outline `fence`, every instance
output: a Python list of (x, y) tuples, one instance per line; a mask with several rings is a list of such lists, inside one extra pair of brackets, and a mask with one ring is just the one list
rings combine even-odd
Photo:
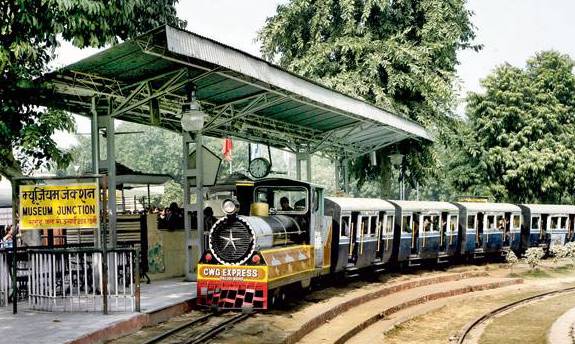
[(0, 250), (0, 306), (4, 307), (8, 305), (8, 301), (12, 291), (11, 288), (11, 273), (8, 262), (8, 254), (6, 250)]
[(52, 311), (140, 311), (139, 254), (138, 250), (130, 249), (118, 249), (110, 250), (105, 253), (100, 249), (80, 248), (71, 249), (28, 250), (28, 260), (30, 265), (28, 279), (28, 303), (34, 309)]
[[(14, 295), (13, 290), (13, 280), (12, 278), (14, 258), (14, 248), (0, 248), (0, 307), (6, 307), (12, 300)], [(17, 249), (16, 260), (16, 294), (17, 300), (27, 299), (27, 279), (29, 267), (26, 257), (27, 257), (27, 252), (22, 249)]]

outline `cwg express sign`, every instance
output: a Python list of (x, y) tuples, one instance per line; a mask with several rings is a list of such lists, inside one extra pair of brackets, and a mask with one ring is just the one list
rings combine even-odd
[(98, 185), (94, 183), (58, 185), (21, 185), (19, 192), (20, 204), (19, 208), (20, 222), (20, 228), (23, 230), (34, 229), (57, 228), (95, 228), (99, 226), (99, 210)]

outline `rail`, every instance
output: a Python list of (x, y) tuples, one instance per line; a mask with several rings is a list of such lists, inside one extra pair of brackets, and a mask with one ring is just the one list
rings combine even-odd
[(154, 344), (162, 341), (170, 337), (171, 337), (187, 328), (194, 326), (207, 321), (216, 314), (210, 313), (199, 317), (186, 322), (174, 328), (162, 333), (157, 336), (150, 339), (141, 344)]
[(228, 319), (224, 320), (219, 323), (196, 336), (185, 342), (185, 344), (198, 344), (205, 343), (219, 334), (228, 330), (238, 323), (247, 319), (252, 314), (247, 313), (236, 315)]
[(575, 287), (568, 287), (527, 297), (507, 304), (492, 310), (484, 314), (478, 318), (472, 321), (463, 327), (458, 336), (457, 343), (462, 344), (466, 342), (470, 333), (476, 328), (480, 325), (486, 322), (499, 314), (504, 312), (544, 298), (550, 296), (575, 291)]

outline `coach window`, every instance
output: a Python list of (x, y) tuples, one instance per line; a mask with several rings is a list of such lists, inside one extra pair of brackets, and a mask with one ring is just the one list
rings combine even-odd
[(411, 233), (412, 231), (412, 223), (411, 219), (412, 219), (411, 215), (403, 215), (402, 220), (402, 231), (405, 233)]
[(539, 230), (540, 226), (540, 216), (532, 216), (531, 221), (531, 230)]
[(449, 230), (452, 234), (453, 233), (457, 232), (458, 218), (458, 216), (456, 215), (450, 215), (449, 218)]
[(306, 189), (302, 187), (258, 187), (255, 191), (256, 197), (254, 198), (260, 202), (265, 202), (279, 214), (305, 214), (308, 209), (308, 193)]
[(568, 218), (566, 216), (562, 216), (564, 217), (561, 217), (560, 222), (560, 229), (565, 230), (567, 229), (567, 222)]
[(521, 216), (517, 214), (512, 216), (514, 217), (513, 218), (512, 223), (513, 229), (519, 230), (521, 226)]
[(393, 215), (388, 215), (386, 218), (386, 232), (389, 236), (390, 235), (393, 233), (394, 217)]
[(505, 226), (506, 228), (505, 220), (503, 215), (497, 215), (496, 218), (496, 228), (498, 231), (505, 232)]
[(423, 221), (422, 225), (423, 231), (427, 233), (428, 232), (432, 231), (433, 223), (432, 216), (426, 215), (428, 216), (423, 216)]
[(497, 230), (496, 229), (495, 216), (493, 215), (485, 215), (486, 222), (485, 220), (486, 228), (491, 231)]
[(559, 219), (559, 217), (553, 216), (554, 217), (550, 217), (550, 228), (552, 231), (558, 229)]
[(470, 230), (475, 230), (476, 228), (476, 215), (474, 214), (472, 215), (468, 215), (467, 218), (467, 229)]
[(369, 235), (369, 216), (361, 216), (360, 228), (357, 233), (357, 238), (359, 238), (363, 235), (365, 237)]
[(432, 216), (432, 223), (433, 225), (431, 230), (434, 232), (439, 232), (440, 230), (440, 226), (439, 222), (440, 220), (440, 216), (438, 215), (434, 215), (436, 216)]
[(350, 216), (342, 216), (341, 221), (340, 233), (340, 237), (349, 237), (350, 235)]
[(373, 216), (371, 217), (370, 226), (370, 236), (376, 236), (377, 230), (378, 218), (377, 216)]

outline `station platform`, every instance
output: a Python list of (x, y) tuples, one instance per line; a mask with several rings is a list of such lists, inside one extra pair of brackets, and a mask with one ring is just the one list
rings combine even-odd
[(154, 281), (150, 284), (141, 284), (141, 312), (115, 312), (105, 316), (99, 312), (48, 312), (31, 310), (25, 302), (19, 303), (18, 314), (13, 315), (11, 306), (0, 308), (0, 342), (7, 343), (98, 343), (130, 333), (140, 328), (161, 322), (171, 317), (185, 313), (192, 308), (196, 295), (196, 282), (185, 282), (180, 278), (166, 280)]

